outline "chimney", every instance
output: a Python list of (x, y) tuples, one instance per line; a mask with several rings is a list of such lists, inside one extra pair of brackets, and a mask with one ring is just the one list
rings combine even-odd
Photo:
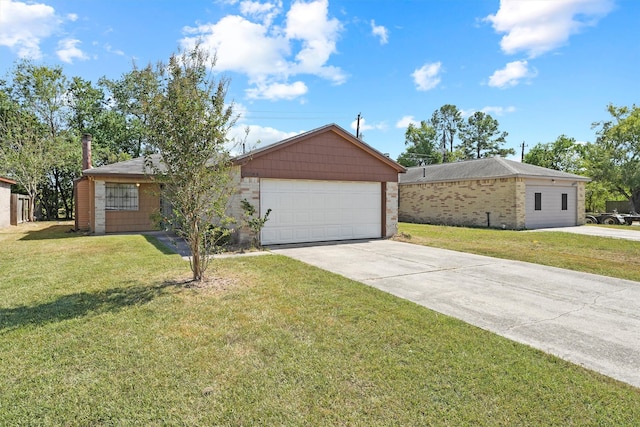
[(91, 142), (92, 138), (91, 134), (85, 133), (82, 136), (82, 170), (90, 169), (92, 168), (91, 149)]

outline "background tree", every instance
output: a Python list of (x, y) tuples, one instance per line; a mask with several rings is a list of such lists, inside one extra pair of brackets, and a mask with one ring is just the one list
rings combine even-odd
[(477, 159), (485, 157), (515, 155), (515, 150), (512, 148), (506, 149), (500, 147), (505, 144), (508, 133), (499, 131), (499, 122), (488, 114), (481, 112), (475, 112), (460, 126), (460, 134), (461, 144), (458, 146), (464, 154), (465, 159)]
[(154, 71), (150, 65), (140, 70), (134, 65), (133, 70), (125, 74), (118, 80), (110, 80), (104, 77), (100, 79), (99, 84), (110, 92), (108, 100), (112, 112), (117, 113), (109, 119), (114, 125), (119, 119), (119, 133), (111, 135), (114, 146), (118, 147), (121, 153), (126, 153), (132, 157), (138, 157), (153, 149), (147, 146), (149, 142), (148, 127), (149, 123), (148, 112), (144, 106), (149, 102), (149, 97), (156, 93), (160, 84)]
[(593, 124), (598, 128), (596, 142), (587, 146), (587, 157), (589, 161), (587, 165), (587, 173), (593, 179), (604, 184), (612, 191), (629, 200), (633, 205), (636, 212), (640, 212), (640, 108), (634, 105), (630, 108), (625, 106), (619, 108), (611, 104), (606, 108), (611, 116), (611, 120)]
[(445, 162), (452, 161), (451, 155), (454, 151), (454, 138), (462, 122), (461, 113), (455, 105), (449, 104), (445, 104), (437, 110), (433, 112), (430, 122), (430, 124), (436, 132), (436, 140), (440, 142), (440, 147), (444, 163)]
[(50, 145), (50, 141), (46, 138), (46, 133), (44, 128), (34, 115), (22, 109), (17, 103), (13, 102), (5, 91), (0, 90), (0, 174), (8, 176), (15, 180), (28, 195), (31, 208), (28, 220), (34, 221), (34, 208), (39, 189), (46, 179), (46, 175), (50, 168), (53, 161)]
[(526, 163), (561, 171), (578, 174), (584, 173), (584, 153), (585, 149), (583, 144), (578, 144), (574, 138), (567, 137), (566, 135), (561, 135), (553, 143), (537, 144), (524, 156), (524, 163)]
[[(225, 235), (224, 228), (229, 219), (226, 213), (227, 205), (232, 193), (230, 156), (226, 148), (228, 131), (236, 121), (231, 107), (224, 104), (229, 81), (223, 79), (217, 80), (208, 72), (208, 66), (213, 68), (215, 60), (209, 63), (207, 55), (198, 46), (192, 50), (172, 55), (167, 64), (159, 64), (155, 72), (158, 84), (157, 89), (148, 104), (142, 105), (148, 118), (150, 142), (159, 149), (160, 162), (155, 164), (154, 171), (161, 188), (162, 196), (172, 207), (172, 221), (177, 227), (177, 233), (186, 240), (191, 250), (191, 268), (195, 282), (203, 280), (217, 239)], [(146, 157), (149, 165), (152, 158)]]
[(46, 180), (40, 182), (35, 209), (35, 216), (43, 215), (49, 219), (57, 219), (62, 209), (66, 218), (72, 218), (73, 204), (72, 183), (69, 181), (79, 176), (80, 170), (79, 160), (80, 156), (80, 148), (71, 143), (73, 136), (70, 132), (69, 124), (68, 91), (68, 81), (61, 67), (38, 66), (27, 60), (18, 62), (12, 71), (12, 83), (3, 85), (5, 90), (14, 102), (18, 104), (22, 110), (36, 118), (44, 130), (47, 143), (41, 146), (51, 151), (47, 155), (52, 160), (46, 173)]
[(421, 121), (419, 126), (412, 124), (409, 125), (405, 133), (405, 143), (406, 149), (397, 159), (400, 164), (406, 167), (416, 166), (426, 164), (442, 163), (442, 155), (437, 146), (436, 131), (427, 121)]

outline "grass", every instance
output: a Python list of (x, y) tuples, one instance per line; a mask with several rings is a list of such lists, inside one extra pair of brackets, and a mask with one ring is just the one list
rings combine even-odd
[(640, 281), (640, 242), (559, 232), (528, 232), (505, 230), (457, 227), (420, 224), (400, 223), (398, 240), (429, 246), (495, 257), (529, 262), (591, 273), (636, 281)]
[(281, 256), (238, 257), (214, 261), (218, 287), (187, 287), (182, 280), (190, 275), (187, 263), (163, 250), (155, 241), (138, 235), (87, 237), (65, 232), (68, 225), (29, 225), (0, 232), (0, 417), (3, 425), (327, 425), (381, 426), (396, 425), (634, 425), (640, 424), (640, 390), (353, 281)]

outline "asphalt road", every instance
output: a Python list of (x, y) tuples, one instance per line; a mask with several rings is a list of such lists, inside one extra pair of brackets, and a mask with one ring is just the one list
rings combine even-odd
[(617, 279), (533, 264), (487, 257), (387, 240), (374, 240), (336, 244), (305, 246), (271, 247), (273, 253), (285, 255), (366, 284), (522, 343), (526, 344), (640, 388), (640, 282)]

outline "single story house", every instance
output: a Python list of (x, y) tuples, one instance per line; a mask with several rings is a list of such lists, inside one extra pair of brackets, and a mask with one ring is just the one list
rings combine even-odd
[[(405, 171), (402, 166), (335, 124), (330, 124), (238, 156), (233, 161), (233, 176), (237, 191), (230, 202), (229, 213), (239, 220), (242, 216), (240, 200), (247, 199), (262, 217), (269, 208), (271, 213), (261, 233), (261, 244), (275, 244), (389, 237), (396, 233), (398, 218), (398, 174)], [(76, 228), (100, 234), (114, 232), (144, 231), (153, 229), (152, 214), (162, 208), (156, 185), (149, 170), (145, 170), (144, 157), (95, 168), (90, 168), (90, 154), (85, 154), (83, 177), (76, 182)], [(251, 237), (246, 229), (240, 229), (239, 239), (244, 242)], [(91, 145), (85, 141), (89, 136), (83, 136), (83, 148)]]
[(532, 229), (585, 224), (585, 185), (589, 178), (510, 160), (495, 157), (460, 162), (414, 167), (408, 169), (407, 173), (400, 176), (399, 185), (399, 220), (406, 222), (470, 226), (481, 226), (511, 229)]
[(17, 183), (9, 178), (0, 177), (0, 228), (8, 227), (12, 223), (11, 218), (11, 186)]

